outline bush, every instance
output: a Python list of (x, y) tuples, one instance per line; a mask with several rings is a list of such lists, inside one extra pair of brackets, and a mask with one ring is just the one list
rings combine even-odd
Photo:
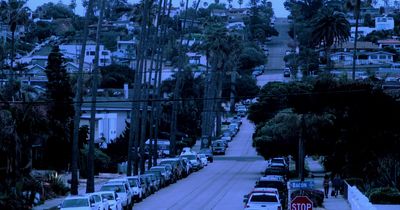
[(65, 184), (62, 179), (58, 176), (52, 175), (50, 175), (47, 180), (47, 181), (49, 184), (51, 189), (55, 194), (60, 195), (66, 195), (66, 194), (69, 190), (69, 189)]
[(368, 196), (370, 201), (374, 204), (400, 204), (400, 191), (395, 188), (386, 187), (384, 188), (375, 188), (371, 190), (367, 193), (367, 197)]

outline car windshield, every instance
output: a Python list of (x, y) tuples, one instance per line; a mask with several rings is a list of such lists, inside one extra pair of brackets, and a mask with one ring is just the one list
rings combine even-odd
[(106, 185), (101, 187), (101, 191), (114, 191), (118, 193), (121, 192), (126, 192), (126, 190), (124, 186), (125, 185)]
[(135, 179), (128, 179), (130, 187), (137, 187), (137, 180)]
[(194, 155), (182, 155), (182, 157), (184, 157), (190, 160), (196, 160), (196, 156)]
[(203, 154), (199, 154), (199, 157), (201, 158), (205, 158), (207, 157)]
[(250, 200), (250, 202), (278, 202), (277, 197), (273, 195), (262, 194), (260, 195), (253, 195)]
[(110, 201), (111, 200), (115, 200), (114, 197), (115, 196), (111, 193), (105, 193), (101, 195), (102, 197), (102, 199), (106, 199)]
[(70, 199), (64, 200), (63, 204), (62, 202), (62, 206), (63, 208), (80, 207), (88, 207), (89, 205), (88, 199), (83, 198), (81, 199)]
[(164, 172), (167, 170), (165, 168), (155, 167), (154, 169), (154, 167), (149, 170), (153, 171), (157, 171)]
[(259, 181), (257, 185), (256, 184), (256, 188), (275, 188), (279, 190), (281, 190), (285, 187), (284, 186), (282, 182), (274, 181)]
[(279, 163), (284, 164), (284, 160), (282, 159), (272, 159), (271, 163)]

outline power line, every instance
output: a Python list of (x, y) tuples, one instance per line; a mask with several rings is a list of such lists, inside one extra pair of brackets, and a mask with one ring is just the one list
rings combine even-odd
[[(189, 101), (196, 101), (219, 100), (229, 100), (231, 97), (211, 97), (209, 98), (199, 97), (197, 98), (189, 98), (167, 99), (151, 99), (141, 100), (143, 99), (137, 100), (100, 100), (96, 101), (96, 104), (105, 103), (134, 103), (155, 102), (165, 102), (182, 101), (180, 102)], [(279, 94), (270, 94), (262, 95), (262, 97), (279, 97), (302, 96), (309, 96), (326, 94), (330, 94), (353, 93), (358, 93), (368, 91), (363, 89), (364, 90), (354, 90), (332, 91), (319, 92), (303, 93)], [(65, 101), (47, 100), (43, 100), (41, 101), (0, 101), (0, 104), (20, 104), (41, 105), (51, 103), (65, 103)], [(235, 98), (244, 99), (254, 98), (253, 96), (239, 96)], [(84, 104), (89, 104), (93, 102), (89, 101), (83, 101), (78, 102)], [(78, 103), (77, 101), (73, 101), (69, 104), (74, 104)]]

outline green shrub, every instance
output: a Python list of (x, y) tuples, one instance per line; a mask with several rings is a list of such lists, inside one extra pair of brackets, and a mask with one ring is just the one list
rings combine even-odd
[(58, 176), (52, 175), (50, 175), (47, 180), (47, 181), (50, 185), (51, 190), (56, 194), (59, 195), (66, 195), (66, 194), (69, 190), (69, 189), (65, 184), (62, 179)]
[(395, 188), (385, 187), (383, 188), (375, 188), (371, 190), (367, 193), (367, 197), (368, 196), (370, 201), (374, 204), (400, 204), (400, 191)]

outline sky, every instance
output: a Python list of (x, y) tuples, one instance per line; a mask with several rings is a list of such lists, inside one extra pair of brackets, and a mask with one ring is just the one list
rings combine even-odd
[[(289, 13), (288, 11), (284, 9), (283, 4), (284, 0), (271, 0), (275, 14), (276, 17), (286, 17)], [(64, 3), (64, 4), (68, 4), (72, 1), (68, 0), (28, 0), (27, 6), (34, 10), (39, 6), (45, 3), (51, 2), (56, 3), (60, 1)], [(76, 13), (83, 16), (84, 12), (84, 8), (82, 6), (82, 0), (76, 0), (77, 4)], [(172, 0), (174, 6), (179, 6), (179, 4), (180, 0)], [(234, 1), (232, 3), (234, 7), (239, 7), (239, 5), (236, 0), (232, 0)], [(215, 1), (213, 0), (201, 0), (201, 2), (206, 2), (211, 3)], [(227, 0), (220, 0), (220, 3), (223, 3), (228, 4)], [(139, 2), (136, 0), (128, 0), (128, 2)], [(250, 1), (248, 0), (244, 0), (244, 5), (248, 2)], [(193, 0), (189, 0), (190, 3)], [(191, 3), (188, 4), (191, 5)]]

